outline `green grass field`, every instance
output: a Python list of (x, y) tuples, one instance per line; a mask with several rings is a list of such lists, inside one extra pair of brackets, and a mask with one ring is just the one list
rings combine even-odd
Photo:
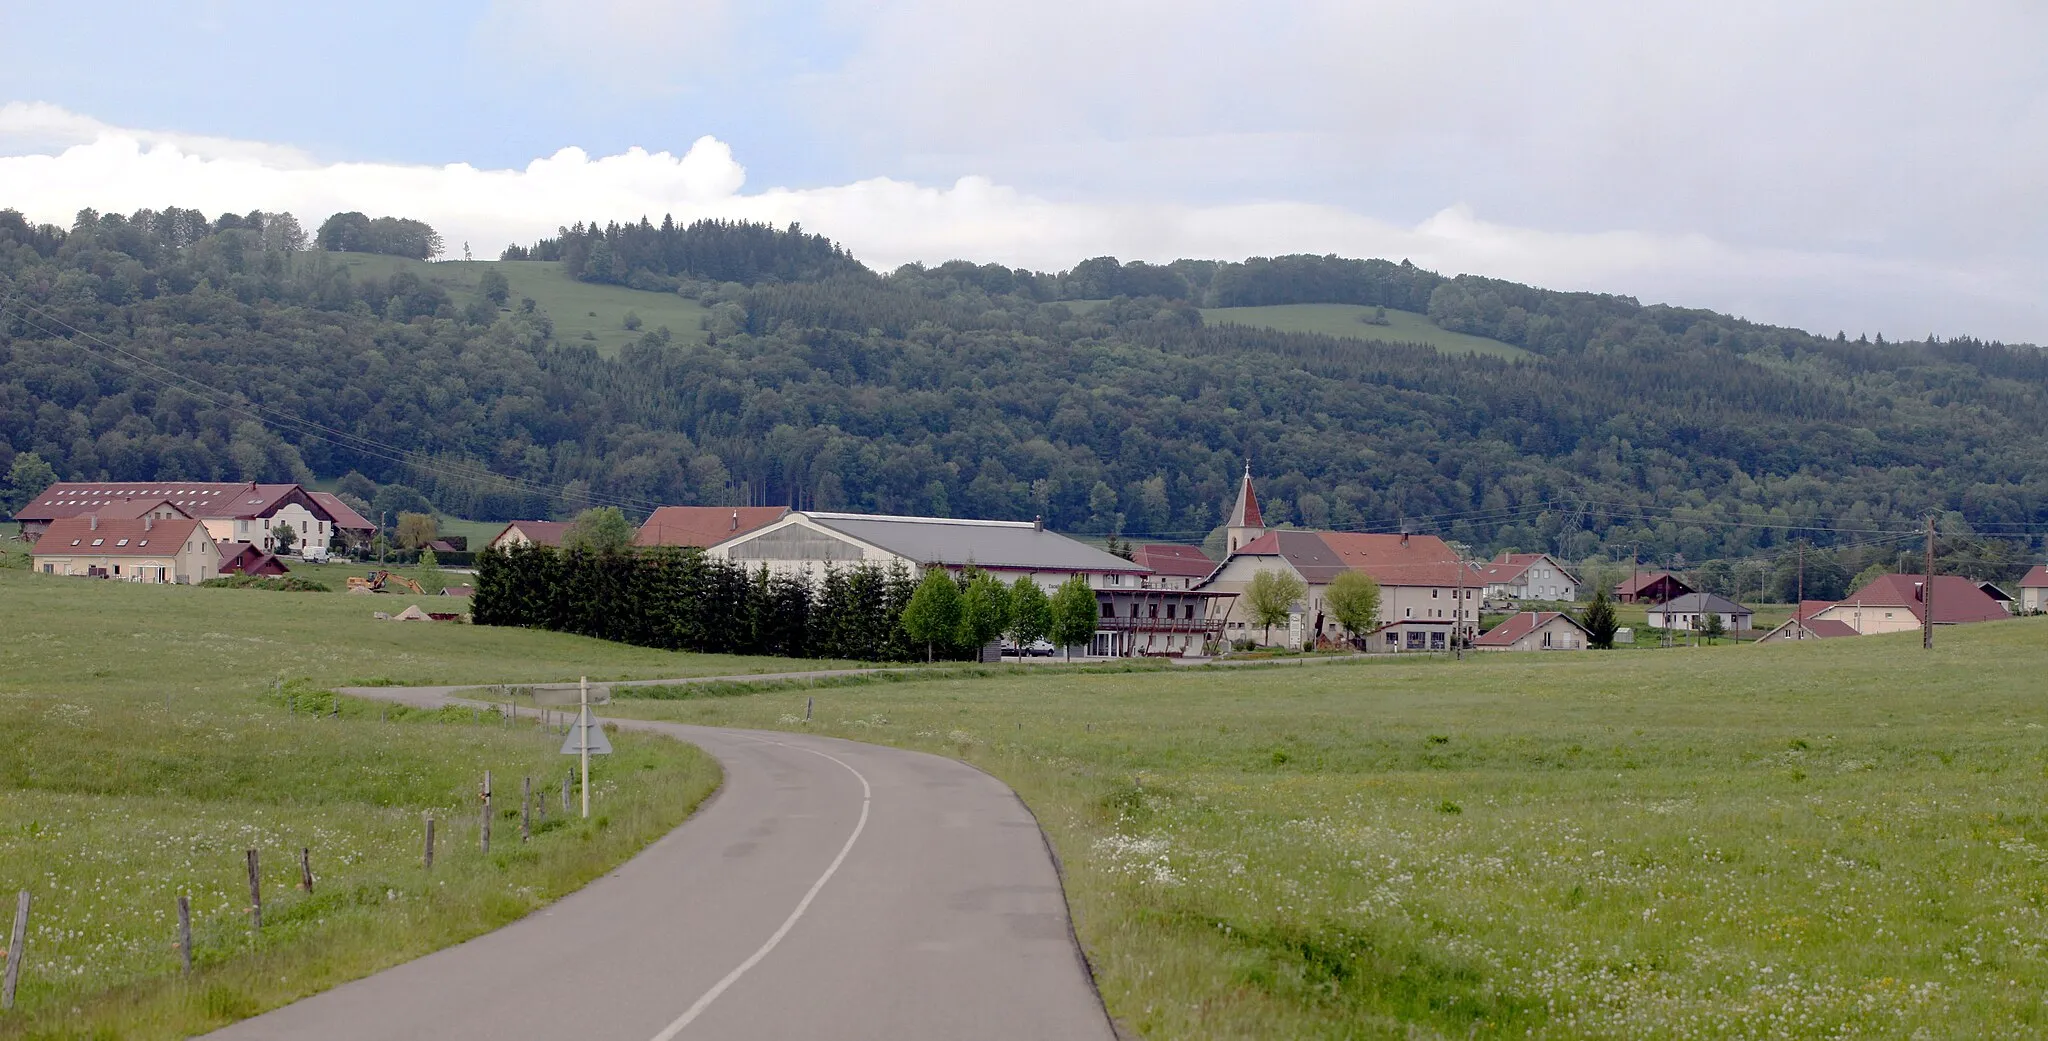
[[(786, 661), (662, 653), (546, 633), (371, 620), (410, 599), (138, 585), (41, 576), (11, 568), (0, 576), (0, 866), (6, 919), (18, 888), (35, 896), (18, 1012), (0, 1016), (0, 1038), (182, 1038), (502, 925), (591, 880), (679, 822), (717, 783), (717, 766), (692, 748), (657, 738), (622, 733), (598, 777), (594, 821), (572, 823), (555, 809), (530, 844), (517, 841), (520, 778), (559, 798), (561, 736), (467, 712), (416, 713), (331, 697), (322, 688), (345, 684), (482, 682), (701, 675), (787, 669)], [(243, 851), (258, 848), (265, 871), (265, 927), (259, 940), (249, 934)], [(174, 915), (179, 894), (193, 898), (196, 974), (179, 980)], [(485, 768), (495, 773), (496, 844), (488, 858), (477, 850), (477, 789)], [(440, 841), (431, 878), (419, 865), (423, 813), (436, 816)], [(295, 890), (297, 850), (310, 848), (317, 885), (311, 895)]]
[(1912, 636), (1627, 654), (1478, 655), (1468, 658), (1097, 675), (1041, 673), (669, 702), (619, 702), (611, 711), (716, 724), (801, 729), (804, 697), (817, 697), (813, 731), (958, 755), (1014, 785), (1039, 817), (1061, 855), (1077, 926), (1112, 1012), (1138, 1036), (1164, 1038), (1655, 1038), (2020, 1037), (2048, 1033), (2048, 741), (2038, 674), (2048, 666), (2048, 622), (2029, 619), (1942, 631), (1931, 655)]
[[(325, 253), (329, 262), (344, 264), (353, 272), (387, 278), (400, 271), (411, 271), (446, 288), (460, 305), (470, 298), (485, 267), (496, 268), (505, 274), (514, 307), (522, 297), (531, 297), (553, 319), (557, 341), (567, 345), (588, 344), (609, 357), (647, 332), (666, 326), (679, 343), (702, 343), (706, 339), (700, 323), (707, 311), (695, 300), (671, 294), (575, 281), (562, 272), (558, 263), (537, 261), (448, 261), (433, 263), (374, 254)], [(641, 331), (629, 331), (623, 326), (628, 313), (637, 314), (643, 323)]]
[(1425, 343), (1445, 353), (1483, 354), (1512, 359), (1537, 357), (1528, 351), (1501, 341), (1441, 329), (1425, 315), (1387, 308), (1388, 326), (1372, 325), (1360, 320), (1374, 312), (1374, 308), (1348, 304), (1290, 304), (1286, 305), (1202, 309), (1205, 324), (1237, 324), (1280, 331), (1314, 333), (1359, 340)]

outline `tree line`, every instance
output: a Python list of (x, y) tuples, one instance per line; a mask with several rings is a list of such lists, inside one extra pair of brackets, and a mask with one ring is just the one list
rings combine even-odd
[(1067, 646), (1086, 642), (1095, 632), (1098, 604), (1084, 576), (1075, 576), (1049, 596), (1026, 575), (1007, 585), (986, 572), (928, 567), (921, 582), (900, 562), (886, 568), (871, 564), (827, 568), (817, 581), (706, 556), (699, 549), (634, 548), (591, 536), (604, 522), (600, 516), (576, 543), (565, 549), (534, 545), (481, 551), (472, 611), (475, 624), (545, 629), (665, 650), (885, 662), (973, 659), (999, 638), (1023, 649), (1049, 637)]

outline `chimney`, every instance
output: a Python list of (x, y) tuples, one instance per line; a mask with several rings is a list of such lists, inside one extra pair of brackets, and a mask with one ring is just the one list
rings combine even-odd
[(739, 519), (735, 508), (731, 516), (729, 531), (737, 531), (739, 527)]
[(88, 515), (89, 525), (89, 530), (97, 531), (97, 513), (93, 513)]
[(146, 515), (143, 519), (145, 533), (153, 530), (154, 513)]
[(1401, 547), (1406, 548), (1409, 544), (1409, 533), (1404, 529), (1401, 534)]
[(1037, 515), (1034, 519), (1034, 531), (1038, 531), (1042, 532), (1044, 529), (1044, 524), (1042, 515)]

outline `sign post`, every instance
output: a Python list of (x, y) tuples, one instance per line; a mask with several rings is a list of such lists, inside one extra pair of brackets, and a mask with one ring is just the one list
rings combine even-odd
[(563, 755), (579, 755), (582, 796), (582, 816), (587, 819), (589, 815), (589, 781), (590, 755), (612, 754), (612, 748), (600, 724), (592, 717), (589, 706), (587, 676), (580, 681), (580, 714), (560, 750)]

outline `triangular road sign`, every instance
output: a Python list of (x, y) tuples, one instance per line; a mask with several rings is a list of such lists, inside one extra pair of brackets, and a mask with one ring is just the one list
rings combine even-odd
[(611, 754), (613, 750), (600, 722), (595, 720), (587, 706), (582, 708), (578, 721), (571, 728), (561, 749), (561, 755), (579, 755), (586, 749), (592, 755)]

